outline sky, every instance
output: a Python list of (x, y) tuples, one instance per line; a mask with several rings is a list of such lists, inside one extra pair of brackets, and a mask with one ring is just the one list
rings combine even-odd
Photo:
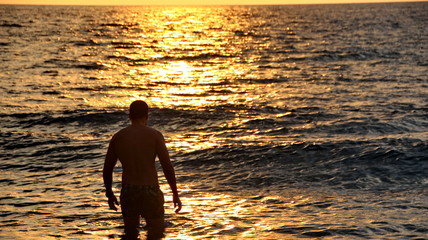
[[(407, 0), (0, 0), (0, 4), (7, 4), (52, 5), (266, 5), (289, 4), (313, 4), (336, 3), (349, 3), (372, 2), (402, 2)], [(421, 2), (426, 0), (408, 0), (411, 1), (417, 1)]]

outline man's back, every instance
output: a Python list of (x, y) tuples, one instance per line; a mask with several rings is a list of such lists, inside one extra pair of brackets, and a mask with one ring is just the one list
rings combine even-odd
[(154, 129), (149, 127), (133, 124), (121, 130), (115, 134), (112, 140), (114, 151), (122, 164), (123, 169), (122, 178), (122, 182), (125, 183), (137, 185), (158, 185), (158, 177), (155, 163), (155, 159), (163, 139), (161, 138), (161, 134)]

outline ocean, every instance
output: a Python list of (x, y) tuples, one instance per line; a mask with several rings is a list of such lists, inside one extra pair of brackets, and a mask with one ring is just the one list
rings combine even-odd
[[(166, 196), (166, 239), (428, 239), (428, 2), (406, 3), (323, 5), (174, 7), (134, 6), (26, 6), (0, 5), (0, 239), (120, 239), (123, 229), (121, 213), (108, 210), (102, 179), (102, 167), (108, 142), (115, 132), (129, 124), (127, 108), (132, 101), (142, 99), (150, 105), (149, 124), (164, 133), (177, 176), (179, 190), (184, 205), (181, 214), (173, 213), (171, 192), (161, 172), (161, 187)], [(114, 190), (118, 196), (120, 188), (120, 164), (114, 172)], [(141, 236), (145, 237), (143, 220)]]

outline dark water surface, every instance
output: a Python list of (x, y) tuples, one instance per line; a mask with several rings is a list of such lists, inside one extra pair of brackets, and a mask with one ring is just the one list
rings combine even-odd
[[(150, 124), (165, 134), (177, 172), (184, 208), (181, 214), (173, 214), (171, 196), (166, 181), (162, 180), (162, 188), (166, 194), (167, 239), (428, 239), (428, 76), (428, 3), (284, 6), (182, 7), (130, 7), (0, 6), (0, 160), (0, 239), (119, 239), (122, 232), (121, 214), (108, 211), (103, 189), (101, 171), (107, 143), (114, 132), (127, 125), (127, 107), (134, 99), (145, 99), (151, 107)], [(120, 178), (118, 167), (115, 177), (116, 183)]]

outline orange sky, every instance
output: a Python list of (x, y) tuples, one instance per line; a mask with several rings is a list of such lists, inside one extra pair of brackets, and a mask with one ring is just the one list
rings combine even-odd
[[(345, 3), (368, 2), (403, 2), (403, 0), (0, 0), (0, 4), (31, 4), (44, 5), (48, 4), (63, 5), (245, 5), (260, 4), (264, 5), (275, 4), (308, 4), (331, 3)], [(425, 0), (413, 0), (416, 1), (427, 1)]]

